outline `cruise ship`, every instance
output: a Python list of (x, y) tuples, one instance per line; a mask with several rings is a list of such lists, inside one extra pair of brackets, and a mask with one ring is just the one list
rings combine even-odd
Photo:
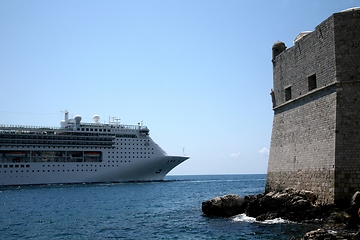
[(161, 181), (174, 168), (189, 158), (188, 156), (170, 156), (156, 143), (149, 137), (149, 129), (141, 124), (135, 125), (124, 125), (119, 123), (118, 118), (102, 124), (98, 115), (93, 116), (94, 123), (83, 123), (81, 116), (77, 115), (73, 119), (69, 119), (69, 113), (65, 110), (65, 119), (61, 121), (60, 127), (43, 127), (0, 125), (0, 185), (22, 185), (45, 184), (76, 183), (99, 183), (143, 181)]

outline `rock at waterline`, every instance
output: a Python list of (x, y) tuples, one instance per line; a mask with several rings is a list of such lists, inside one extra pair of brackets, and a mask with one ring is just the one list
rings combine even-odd
[(295, 221), (308, 219), (312, 215), (316, 215), (317, 208), (312, 208), (316, 200), (316, 196), (310, 191), (297, 191), (290, 189), (286, 189), (281, 192), (272, 192), (265, 194), (260, 194), (256, 196), (246, 196), (243, 198), (234, 194), (225, 195), (221, 197), (217, 197), (202, 203), (202, 210), (205, 215), (225, 217), (229, 217), (243, 213), (246, 213), (247, 216), (254, 217), (261, 221), (273, 219), (279, 217), (290, 220)]
[(360, 193), (358, 190), (352, 197), (351, 202), (350, 206), (351, 204), (351, 208), (352, 207), (359, 209), (360, 207)]
[(226, 195), (208, 200), (202, 203), (202, 209), (203, 213), (210, 216), (214, 216), (227, 217), (234, 216), (240, 214), (244, 212), (244, 199), (241, 197), (237, 195), (233, 194), (228, 194), (230, 195)]
[(356, 235), (354, 231), (360, 229), (360, 191), (355, 193), (349, 206), (321, 205), (316, 203), (317, 196), (313, 192), (303, 190), (299, 191), (292, 189), (285, 189), (280, 192), (272, 192), (260, 194), (256, 196), (246, 196), (243, 198), (233, 194), (227, 195), (209, 200), (202, 203), (202, 210), (204, 214), (212, 216), (229, 217), (243, 213), (251, 217), (255, 217), (257, 221), (262, 221), (277, 218), (281, 218), (292, 221), (299, 222), (307, 222), (320, 223), (324, 229), (320, 229), (306, 233), (301, 240), (310, 240), (321, 239), (325, 240), (340, 239), (360, 239), (360, 230)]
[(323, 229), (316, 229), (318, 230), (311, 231), (305, 234), (302, 238), (302, 240), (317, 240), (321, 239), (328, 240), (335, 240), (337, 239), (336, 236)]

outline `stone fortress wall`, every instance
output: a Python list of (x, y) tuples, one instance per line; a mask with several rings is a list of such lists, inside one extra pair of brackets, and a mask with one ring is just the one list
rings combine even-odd
[(355, 8), (333, 14), (317, 26), (314, 31), (301, 33), (291, 48), (286, 49), (285, 44), (277, 41), (273, 46), (273, 89), (271, 93), (273, 104), (274, 115), (267, 178), (266, 191), (279, 191), (289, 187), (300, 190), (304, 189), (314, 191), (318, 196), (321, 203), (330, 204), (349, 199), (355, 191), (360, 190), (360, 8)]

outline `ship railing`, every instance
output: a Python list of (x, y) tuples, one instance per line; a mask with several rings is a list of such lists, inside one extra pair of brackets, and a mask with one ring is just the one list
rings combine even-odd
[(127, 125), (116, 123), (84, 123), (80, 123), (81, 127), (87, 127), (85, 126), (92, 127), (97, 127), (102, 128), (100, 127), (117, 128), (133, 130), (139, 129), (140, 126), (140, 129), (149, 129), (145, 126), (133, 125)]
[[(0, 131), (3, 130), (22, 130), (26, 131), (27, 130), (32, 131), (36, 130), (37, 131), (45, 131), (58, 130), (65, 129), (61, 127), (47, 127), (37, 126), (17, 125), (12, 125), (0, 124)], [(89, 123), (81, 123), (81, 126), (86, 127), (86, 126), (91, 127), (97, 127), (101, 128), (105, 127), (114, 128), (118, 128), (130, 130), (136, 130), (138, 129), (143, 130), (147, 130), (149, 129), (145, 126), (134, 125), (114, 124), (109, 124)], [(70, 126), (68, 126), (65, 128), (68, 132), (74, 129)]]
[(32, 130), (36, 129), (37, 131), (56, 130), (60, 129), (60, 127), (48, 127), (36, 126), (18, 125), (12, 125), (0, 124), (0, 130)]

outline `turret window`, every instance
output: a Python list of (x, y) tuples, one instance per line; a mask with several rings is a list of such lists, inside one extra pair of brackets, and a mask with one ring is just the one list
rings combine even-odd
[(291, 99), (292, 98), (291, 87), (292, 86), (285, 88), (285, 101), (287, 101)]
[(314, 74), (308, 77), (308, 90), (310, 91), (317, 88), (316, 74)]

